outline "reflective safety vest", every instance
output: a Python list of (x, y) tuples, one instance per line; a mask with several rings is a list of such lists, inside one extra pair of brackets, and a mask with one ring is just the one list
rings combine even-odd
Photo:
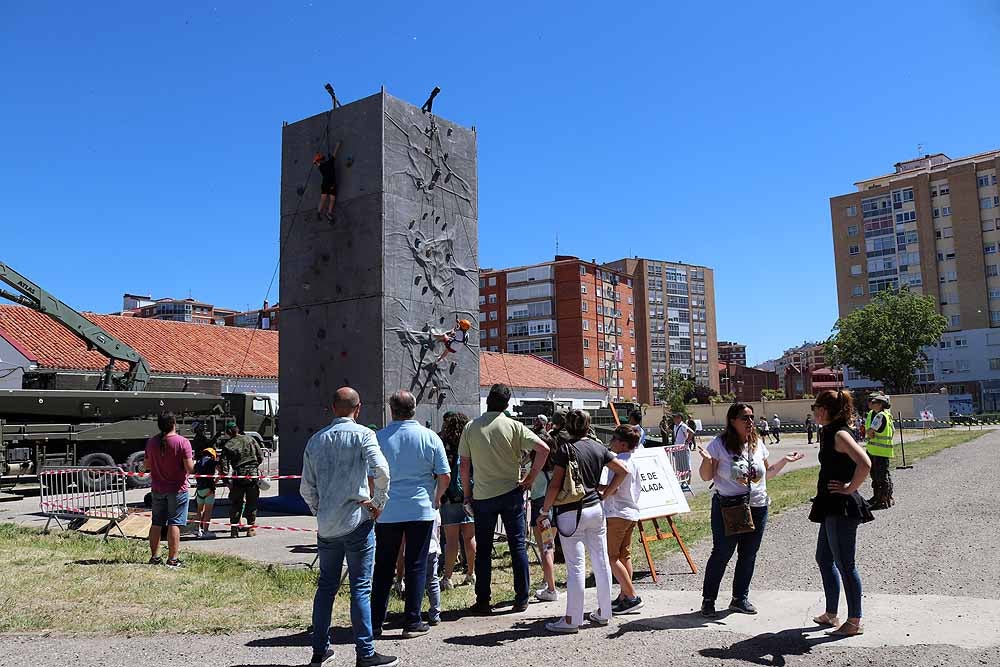
[(872, 411), (868, 412), (865, 419), (866, 447), (869, 455), (882, 457), (890, 459), (894, 457), (893, 439), (894, 433), (894, 425), (890, 410), (885, 410), (880, 413), (884, 419), (884, 424), (882, 430), (877, 432), (872, 430), (871, 425), (876, 412)]

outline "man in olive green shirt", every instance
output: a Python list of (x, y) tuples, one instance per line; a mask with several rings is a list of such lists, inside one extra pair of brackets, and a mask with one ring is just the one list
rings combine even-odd
[[(470, 611), (483, 615), (491, 613), (491, 545), (498, 517), (503, 521), (511, 555), (515, 589), (514, 612), (526, 611), (529, 598), (529, 571), (526, 547), (525, 494), (531, 487), (548, 457), (549, 449), (528, 427), (504, 414), (510, 402), (511, 389), (502, 383), (491, 386), (487, 399), (487, 412), (467, 425), (459, 443), (460, 470), (467, 507), (471, 506), (474, 515), (476, 541), (482, 546), (477, 549), (475, 563), (477, 600)], [(535, 452), (533, 467), (522, 479), (520, 465), (522, 454)], [(474, 485), (471, 477), (475, 469)]]
[[(221, 467), (223, 475), (229, 475), (230, 468), (234, 476), (259, 476), (259, 467), (263, 461), (263, 455), (259, 444), (250, 436), (240, 433), (235, 421), (226, 421), (226, 437), (221, 446)], [(257, 506), (260, 491), (257, 479), (228, 479), (230, 490), (230, 524), (232, 538), (238, 537), (241, 515), (245, 517), (247, 522), (247, 537), (256, 536), (255, 527)]]

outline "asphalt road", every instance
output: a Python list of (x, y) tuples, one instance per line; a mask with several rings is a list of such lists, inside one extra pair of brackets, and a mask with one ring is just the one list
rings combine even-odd
[[(787, 512), (769, 522), (752, 589), (762, 611), (759, 617), (724, 618), (710, 624), (689, 613), (697, 603), (701, 576), (687, 574), (684, 560), (674, 555), (661, 564), (667, 574), (657, 586), (641, 585), (649, 607), (635, 617), (614, 620), (609, 628), (586, 628), (577, 636), (549, 636), (543, 629), (544, 621), (562, 612), (559, 603), (535, 606), (522, 615), (503, 614), (484, 619), (447, 614), (445, 623), (423, 638), (406, 641), (395, 639), (399, 632), (388, 630), (378, 650), (400, 655), (406, 665), (598, 665), (870, 665), (874, 667), (940, 665), (1000, 665), (1000, 560), (995, 556), (1000, 534), (995, 496), (996, 482), (991, 462), (1000, 446), (1000, 432), (989, 432), (978, 440), (921, 461), (913, 470), (895, 472), (897, 505), (860, 530), (858, 559), (866, 593), (866, 636), (832, 642), (802, 619), (819, 610), (821, 585), (813, 560), (816, 526), (807, 521), (805, 508)], [(264, 635), (120, 637), (7, 636), (0, 643), (0, 665), (55, 666), (125, 664), (136, 667), (202, 664), (239, 666), (301, 665), (309, 661), (307, 638), (301, 633), (277, 632)], [(338, 654), (329, 665), (352, 665), (353, 651), (347, 630), (337, 630)], [(711, 546), (703, 542), (693, 546), (695, 561), (703, 565)], [(183, 605), (179, 605), (178, 627), (183, 628)]]

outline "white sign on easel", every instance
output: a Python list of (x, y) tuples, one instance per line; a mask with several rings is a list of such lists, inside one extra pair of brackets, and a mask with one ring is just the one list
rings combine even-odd
[(928, 410), (923, 410), (920, 414), (920, 418), (922, 422), (932, 422), (935, 420), (934, 416), (932, 412)]
[(644, 448), (633, 453), (631, 458), (636, 465), (641, 483), (641, 490), (638, 501), (641, 520), (690, 512), (689, 507), (678, 480), (668, 453), (661, 448)]

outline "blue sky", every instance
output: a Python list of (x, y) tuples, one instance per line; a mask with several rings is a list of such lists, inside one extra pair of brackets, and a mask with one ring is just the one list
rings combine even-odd
[(434, 112), (479, 130), (481, 266), (500, 267), (551, 259), (558, 233), (561, 252), (601, 261), (637, 254), (715, 267), (719, 338), (743, 341), (754, 364), (806, 339), (826, 337), (837, 314), (828, 199), (924, 150), (956, 156), (1000, 147), (996, 121), (1000, 95), (1000, 9), (988, 0), (950, 2), (810, 3), (466, 3), (328, 2), (100, 3), (8, 2), (0, 12), (0, 61), (5, 63), (0, 111), (0, 261), (7, 262), (79, 309), (112, 312), (125, 291), (188, 296), (238, 308), (261, 303), (277, 259), (280, 125), (328, 109), (327, 80), (345, 102), (385, 89), (419, 105), (434, 85), (442, 87)]

